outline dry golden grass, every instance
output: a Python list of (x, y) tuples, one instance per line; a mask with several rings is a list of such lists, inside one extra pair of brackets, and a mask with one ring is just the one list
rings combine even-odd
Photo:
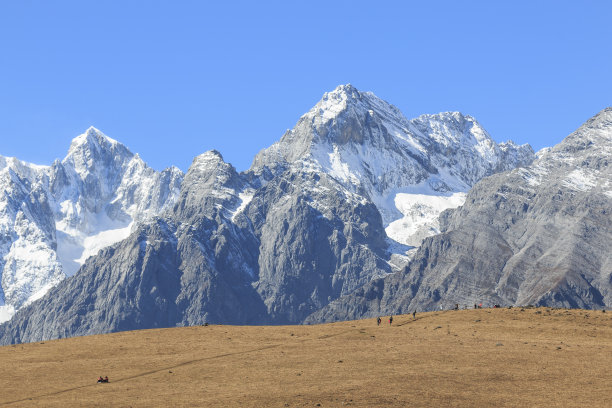
[[(0, 347), (0, 406), (23, 407), (94, 407), (98, 406), (129, 407), (340, 407), (612, 407), (612, 313), (576, 310), (512, 308), (421, 313), (414, 322), (411, 316), (397, 316), (391, 328), (385, 318), (379, 328), (374, 319), (313, 326), (245, 327), (220, 325), (127, 332), (12, 346)], [(109, 375), (110, 384), (96, 384), (99, 375)]]

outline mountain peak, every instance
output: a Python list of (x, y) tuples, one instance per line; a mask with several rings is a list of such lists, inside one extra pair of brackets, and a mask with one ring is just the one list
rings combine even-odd
[(550, 152), (563, 154), (570, 153), (574, 154), (579, 151), (592, 151), (596, 150), (601, 152), (603, 148), (607, 151), (612, 150), (612, 108), (609, 107), (602, 110), (588, 120), (574, 132), (568, 136), (560, 143), (552, 148)]
[(84, 133), (76, 137), (75, 139), (78, 139), (79, 137), (92, 138), (101, 139), (105, 139), (109, 141), (111, 143), (117, 143), (117, 141), (107, 136), (101, 131), (93, 126), (89, 126)]
[(109, 137), (94, 127), (89, 127), (85, 132), (72, 140), (67, 154), (62, 163), (68, 164), (72, 167), (83, 177), (90, 173), (99, 167), (99, 169), (111, 167), (117, 168), (122, 166), (133, 158), (134, 154), (124, 145)]
[(101, 131), (93, 126), (89, 126), (85, 133), (89, 135), (91, 134), (92, 135), (99, 134), (103, 134)]
[(230, 164), (225, 162), (222, 155), (219, 151), (213, 149), (205, 152), (195, 157), (188, 171), (189, 174), (192, 175), (196, 173), (205, 173), (207, 174), (221, 168), (225, 168), (234, 167)]
[(197, 162), (224, 162), (224, 160), (222, 154), (218, 151), (214, 149), (207, 151), (199, 155), (194, 158), (194, 163)]
[(346, 121), (349, 117), (362, 119), (366, 116), (377, 117), (385, 121), (400, 122), (406, 122), (406, 120), (401, 112), (395, 107), (377, 96), (371, 92), (364, 92), (360, 91), (351, 84), (344, 84), (336, 87), (333, 91), (324, 93), (320, 101), (309, 111), (301, 118), (317, 127), (328, 127), (329, 122), (337, 120), (341, 115)]
[(102, 132), (91, 125), (84, 133), (74, 138), (71, 143), (68, 155), (69, 155), (83, 149), (91, 150), (92, 149), (101, 150), (99, 149), (110, 150), (120, 146), (127, 151), (127, 148), (117, 141), (107, 136)]
[(340, 85), (333, 90), (334, 91), (324, 93), (321, 99), (306, 115), (318, 116), (325, 120), (333, 119), (348, 108), (349, 104), (353, 104), (362, 99), (362, 93), (360, 92), (350, 84)]
[(337, 86), (333, 91), (324, 93), (321, 99), (307, 113), (302, 116), (294, 128), (286, 132), (278, 143), (263, 151), (254, 158), (252, 169), (262, 168), (263, 166), (274, 167), (276, 162), (286, 162), (290, 163), (305, 157), (311, 153), (313, 146), (321, 144), (343, 144), (352, 143), (363, 144), (364, 138), (369, 137), (369, 132), (364, 132), (364, 126), (368, 127), (370, 122), (385, 120), (386, 122), (405, 123), (405, 119), (399, 110), (386, 102), (380, 99), (370, 92), (361, 92), (349, 83)]
[(361, 92), (351, 84), (347, 83), (348, 84), (341, 84), (336, 87), (333, 91), (325, 93), (327, 94), (325, 95), (336, 94), (343, 94), (349, 96), (358, 96)]
[(602, 110), (595, 115), (584, 124), (584, 126), (589, 127), (612, 127), (612, 107), (607, 107)]
[(412, 120), (415, 121), (432, 121), (430, 120), (449, 122), (453, 122), (457, 124), (462, 124), (466, 122), (476, 122), (475, 118), (470, 115), (463, 114), (462, 112), (456, 111), (447, 111), (434, 114), (423, 114)]
[(424, 114), (410, 121), (416, 128), (441, 144), (455, 143), (472, 145), (481, 144), (493, 148), (494, 142), (488, 133), (478, 122), (475, 118), (457, 111), (451, 111), (434, 114)]

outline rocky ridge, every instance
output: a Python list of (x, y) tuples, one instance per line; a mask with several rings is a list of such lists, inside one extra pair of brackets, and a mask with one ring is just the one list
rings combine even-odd
[(531, 165), (488, 177), (478, 182), (468, 194), (464, 206), (444, 212), (440, 218), (442, 233), (426, 239), (409, 265), (401, 272), (373, 281), (351, 294), (332, 303), (308, 318), (308, 322), (316, 322), (453, 307), (456, 303), (463, 307), (483, 302), (487, 305), (537, 305), (557, 307), (608, 308), (612, 305), (612, 212), (612, 168), (609, 161), (612, 156), (612, 109), (608, 108), (597, 114), (559, 144), (543, 152)]
[[(257, 155), (250, 170), (240, 174), (215, 151), (196, 156), (171, 206), (134, 227), (129, 237), (103, 250), (85, 262), (79, 273), (55, 286), (44, 298), (21, 310), (0, 331), (0, 342), (19, 342), (130, 329), (207, 323), (258, 324), (298, 323), (340, 297), (352, 294), (375, 278), (387, 276), (399, 267), (394, 256), (404, 256), (408, 245), (436, 232), (435, 215), (446, 208), (462, 204), (466, 190), (481, 177), (530, 162), (534, 156), (530, 146), (497, 145), (473, 118), (456, 113), (423, 116), (409, 122), (397, 109), (370, 93), (361, 92), (346, 84), (329, 93), (274, 145)], [(398, 220), (406, 224), (422, 218), (421, 213), (429, 218), (417, 229), (401, 236), (401, 226), (389, 229)]]
[(342, 85), (327, 94), (309, 112), (302, 116), (294, 128), (286, 132), (279, 142), (255, 156), (250, 172), (264, 181), (292, 168), (325, 173), (334, 178), (347, 190), (361, 196), (375, 204), (383, 219), (387, 235), (391, 238), (391, 250), (399, 256), (400, 265), (406, 261), (406, 248), (419, 246), (423, 238), (438, 233), (437, 215), (446, 208), (454, 208), (462, 203), (469, 188), (485, 176), (531, 163), (536, 156), (529, 145), (518, 146), (512, 142), (497, 144), (475, 119), (457, 112), (449, 112), (432, 115), (424, 115), (412, 120), (406, 119), (397, 108), (369, 92), (361, 92), (350, 85)]

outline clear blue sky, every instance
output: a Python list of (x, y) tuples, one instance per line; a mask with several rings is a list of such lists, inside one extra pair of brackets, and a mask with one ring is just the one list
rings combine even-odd
[(186, 171), (194, 156), (214, 148), (241, 171), (248, 168), (255, 153), (273, 143), (321, 98), (322, 94), (343, 83), (351, 83), (359, 89), (371, 91), (400, 108), (409, 119), (424, 113), (457, 110), (475, 117), (499, 141), (510, 139), (539, 148), (556, 144), (591, 116), (612, 103), (612, 2), (604, 1), (256, 1), (47, 1), (9, 0), (0, 2), (0, 154), (45, 165), (65, 155), (71, 139), (92, 125), (123, 143), (158, 170), (174, 164)]

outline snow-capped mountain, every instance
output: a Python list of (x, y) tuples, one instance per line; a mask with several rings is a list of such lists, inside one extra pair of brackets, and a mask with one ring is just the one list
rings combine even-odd
[(58, 240), (58, 255), (67, 275), (73, 275), (88, 257), (98, 252), (102, 248), (126, 238), (129, 234), (134, 223), (158, 214), (177, 200), (183, 173), (174, 166), (159, 173), (148, 167), (137, 154), (131, 153), (126, 147), (92, 127), (72, 141), (67, 155), (61, 162), (57, 161), (51, 166), (50, 189), (53, 201)]
[(49, 180), (46, 168), (25, 163), (13, 158), (0, 158), (0, 315), (0, 321), (8, 320), (15, 310), (45, 294), (48, 289), (61, 281), (65, 276), (56, 253), (56, 235), (53, 212), (52, 213), (47, 186)]
[(443, 213), (440, 219), (443, 233), (426, 239), (404, 271), (372, 282), (348, 296), (330, 304), (310, 317), (310, 321), (338, 320), (392, 313), (404, 313), (415, 310), (431, 310), (439, 307), (468, 306), (478, 303), (522, 306), (531, 304), (554, 307), (609, 308), (612, 304), (612, 168), (612, 107), (597, 114), (559, 144), (541, 153), (531, 165), (483, 179), (471, 189), (463, 206)]
[(61, 161), (57, 160), (50, 166), (41, 166), (22, 162), (14, 158), (0, 157), (0, 185), (2, 189), (0, 196), (0, 321), (6, 320), (15, 311), (43, 295), (66, 276), (72, 276), (89, 256), (95, 255), (100, 249), (126, 238), (134, 224), (158, 214), (176, 201), (183, 175), (176, 167), (157, 173), (124, 146), (92, 127), (72, 141), (67, 156)]
[(250, 171), (266, 179), (293, 166), (326, 173), (342, 184), (347, 190), (363, 196), (374, 203), (382, 215), (388, 237), (392, 239), (392, 248), (404, 253), (406, 246), (417, 247), (425, 237), (439, 233), (437, 217), (441, 211), (461, 205), (469, 188), (485, 176), (531, 163), (536, 158), (530, 145), (517, 146), (512, 141), (497, 145), (474, 118), (455, 112), (421, 116), (412, 120), (406, 119), (398, 109), (369, 92), (361, 92), (350, 85), (342, 85), (323, 96), (322, 100), (300, 119), (294, 129), (287, 131), (281, 140), (257, 155)]
[[(137, 225), (125, 239), (89, 258), (76, 275), (57, 284), (46, 296), (21, 310), (0, 331), (0, 342), (14, 342), (142, 328), (198, 324), (206, 322), (240, 324), (275, 324), (298, 323), (339, 297), (349, 295), (377, 277), (388, 276), (398, 264), (408, 244), (420, 242), (420, 237), (436, 232), (434, 216), (447, 207), (461, 204), (466, 190), (481, 177), (533, 160), (533, 152), (529, 146), (496, 145), (474, 119), (455, 113), (425, 116), (409, 121), (397, 109), (370, 93), (363, 93), (346, 84), (329, 93), (275, 144), (257, 155), (250, 170), (240, 174), (214, 150), (196, 157), (184, 178), (176, 202), (157, 216)], [(104, 194), (123, 184), (118, 181), (106, 189), (98, 189), (93, 178), (78, 185), (95, 197), (111, 197)], [(87, 171), (117, 181), (116, 173), (99, 169)], [(81, 207), (93, 212), (102, 208), (83, 203)], [(68, 210), (60, 218), (70, 218)], [(122, 156), (118, 147), (114, 156)]]

